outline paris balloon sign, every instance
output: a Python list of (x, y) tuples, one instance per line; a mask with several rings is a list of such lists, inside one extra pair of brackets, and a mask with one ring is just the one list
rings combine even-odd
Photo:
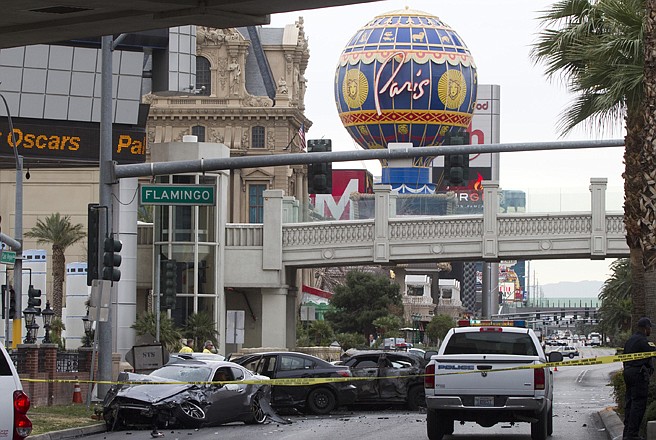
[[(475, 107), (477, 94), (477, 74), (473, 58), (461, 37), (438, 17), (408, 8), (379, 15), (362, 27), (349, 41), (341, 54), (335, 76), (334, 90), (337, 108), (341, 121), (355, 141), (365, 149), (387, 148), (388, 143), (412, 143), (414, 147), (437, 146), (442, 144), (446, 135), (469, 127)], [(417, 158), (414, 166), (427, 166), (432, 158)]]

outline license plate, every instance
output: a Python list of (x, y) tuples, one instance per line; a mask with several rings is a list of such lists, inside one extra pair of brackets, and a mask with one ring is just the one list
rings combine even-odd
[(474, 406), (490, 407), (494, 406), (494, 397), (492, 396), (475, 396), (474, 401)]

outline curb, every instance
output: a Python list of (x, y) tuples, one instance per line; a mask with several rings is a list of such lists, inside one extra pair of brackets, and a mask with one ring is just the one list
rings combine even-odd
[(73, 428), (57, 431), (27, 437), (31, 440), (57, 440), (70, 439), (92, 434), (100, 433), (106, 431), (106, 427), (105, 423), (100, 423), (86, 426)]
[(624, 425), (621, 419), (613, 409), (609, 407), (603, 410), (598, 413), (606, 430), (609, 440), (621, 440), (623, 433)]

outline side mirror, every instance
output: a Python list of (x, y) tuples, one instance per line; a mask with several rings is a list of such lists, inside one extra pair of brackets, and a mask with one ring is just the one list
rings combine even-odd
[(562, 352), (558, 351), (553, 351), (548, 353), (547, 358), (548, 356), (548, 362), (562, 362), (563, 360), (563, 356)]
[(430, 361), (432, 356), (436, 355), (439, 353), (436, 351), (426, 351), (424, 355), (424, 359), (428, 361)]

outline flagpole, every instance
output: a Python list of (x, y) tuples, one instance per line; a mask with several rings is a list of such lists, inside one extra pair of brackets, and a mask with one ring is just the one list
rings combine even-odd
[(289, 149), (292, 143), (296, 138), (298, 136), (298, 132), (295, 132), (293, 137), (292, 138), (289, 142), (288, 145), (282, 150), (284, 151)]

